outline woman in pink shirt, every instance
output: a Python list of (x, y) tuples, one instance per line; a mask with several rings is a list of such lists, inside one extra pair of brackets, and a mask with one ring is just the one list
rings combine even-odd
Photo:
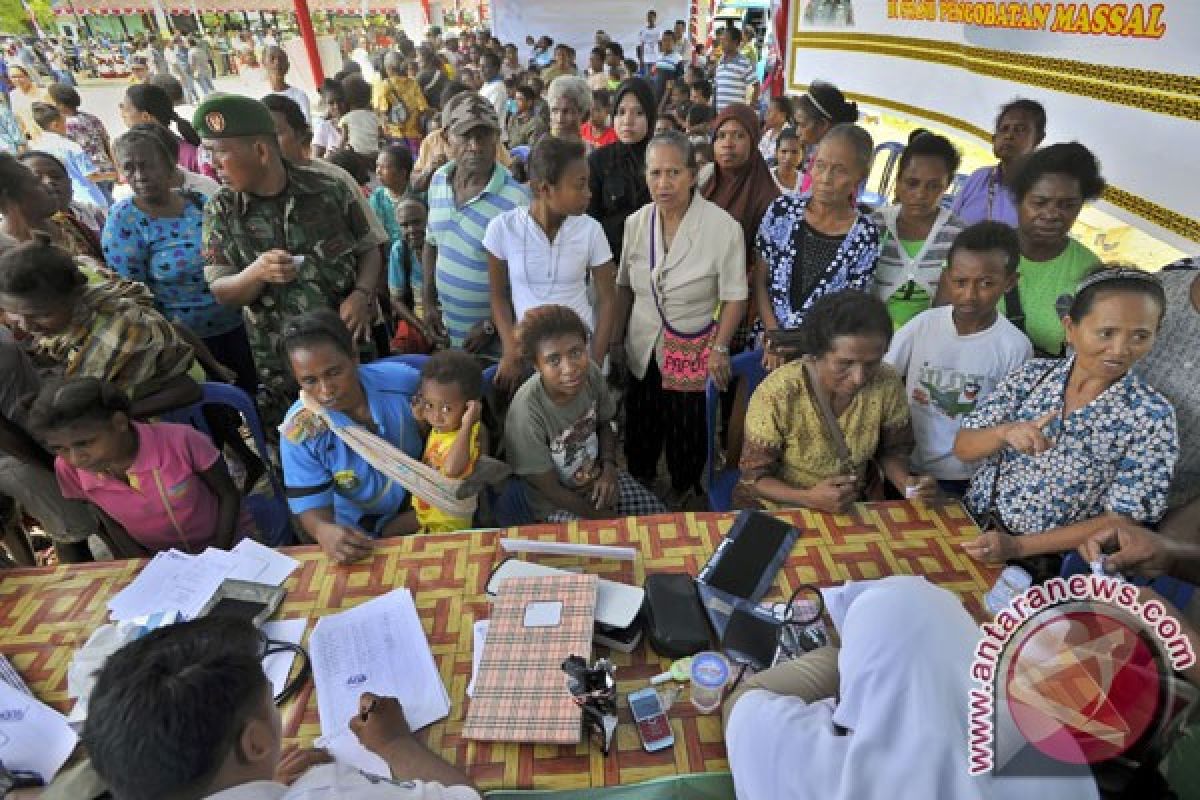
[(141, 423), (129, 418), (130, 399), (114, 385), (91, 377), (46, 382), (31, 408), (29, 421), (56, 456), (55, 470), (63, 497), (90, 501), (124, 529), (130, 541), (116, 541), (118, 551), (141, 554), (176, 548), (193, 554), (210, 546), (226, 549), (253, 530), (249, 515), (241, 508), (241, 498), (220, 455), (207, 436), (189, 426), (166, 423)]

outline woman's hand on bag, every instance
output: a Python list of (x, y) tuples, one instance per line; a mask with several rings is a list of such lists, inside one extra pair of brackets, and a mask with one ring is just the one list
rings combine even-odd
[(963, 544), (963, 548), (972, 558), (985, 563), (1002, 563), (1021, 557), (1020, 548), (1018, 537), (998, 531), (987, 531), (971, 541)]
[(1058, 410), (1053, 410), (1032, 421), (1020, 421), (1006, 424), (1002, 430), (1002, 437), (1006, 444), (1013, 449), (1025, 455), (1037, 455), (1050, 449), (1053, 445), (1043, 432), (1046, 426), (1060, 415)]
[(858, 499), (860, 489), (857, 475), (840, 475), (827, 478), (806, 491), (807, 498), (805, 504), (811, 508), (828, 513), (843, 513)]
[(710, 353), (708, 367), (709, 375), (720, 391), (725, 391), (728, 387), (732, 376), (731, 357), (730, 352), (713, 349)]

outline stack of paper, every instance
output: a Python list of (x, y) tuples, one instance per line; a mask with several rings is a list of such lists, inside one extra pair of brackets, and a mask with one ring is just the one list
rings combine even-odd
[(350, 610), (321, 618), (310, 637), (309, 648), (324, 744), (337, 758), (371, 772), (387, 775), (386, 765), (359, 745), (348, 727), (350, 719), (359, 713), (359, 696), (368, 691), (380, 696), (396, 697), (400, 702), (411, 729), (417, 730), (447, 716), (450, 709), (450, 700), (434, 660), (411, 594), (407, 589), (400, 588)]
[(8, 769), (30, 771), (38, 774), (46, 785), (50, 782), (75, 748), (78, 738), (63, 715), (29, 695), (11, 686), (6, 682), (0, 681), (0, 761)]
[(190, 620), (197, 615), (228, 575), (230, 566), (172, 550), (158, 553), (129, 585), (109, 600), (110, 617), (118, 622), (162, 611), (178, 611)]
[(236, 579), (278, 586), (299, 566), (296, 560), (251, 540), (243, 540), (229, 552), (210, 548), (198, 555), (190, 555), (174, 549), (156, 554), (130, 585), (112, 597), (109, 602), (110, 617), (116, 621), (123, 621), (163, 611), (178, 611), (187, 619), (195, 618), (225, 579)]

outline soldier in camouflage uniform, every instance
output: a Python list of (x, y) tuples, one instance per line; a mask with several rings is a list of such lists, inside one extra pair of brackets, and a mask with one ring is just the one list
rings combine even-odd
[(266, 427), (274, 430), (295, 398), (297, 388), (278, 349), (285, 318), (324, 307), (336, 310), (359, 341), (369, 348), (371, 323), (376, 310), (376, 292), (384, 272), (380, 247), (386, 240), (373, 231), (367, 216), (348, 188), (324, 174), (282, 160), (272, 116), (263, 103), (238, 95), (215, 95), (198, 105), (193, 122), (210, 152), (224, 185), (205, 206), (203, 233), (206, 279), (219, 303), (243, 307), (249, 339), (264, 390), (258, 402)]

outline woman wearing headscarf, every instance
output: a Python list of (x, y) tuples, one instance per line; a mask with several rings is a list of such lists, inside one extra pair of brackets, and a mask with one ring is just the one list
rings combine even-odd
[[(763, 216), (780, 192), (769, 167), (758, 149), (761, 129), (756, 113), (748, 104), (734, 103), (724, 108), (714, 121), (712, 138), (714, 159), (711, 169), (704, 169), (697, 179), (702, 196), (727, 212), (741, 224), (748, 266), (755, 264), (754, 244)], [(731, 348), (734, 353), (743, 350), (749, 337), (749, 327), (754, 321), (754, 314), (747, 314), (734, 336)]]
[(656, 103), (652, 87), (642, 79), (632, 78), (623, 82), (616, 91), (614, 106), (614, 126), (619, 141), (594, 151), (588, 158), (591, 198), (587, 214), (600, 221), (613, 254), (622, 252), (625, 221), (629, 215), (647, 205), (651, 199), (645, 176), (645, 155), (656, 121)]
[(1086, 764), (1073, 769), (1062, 763), (1054, 776), (969, 774), (971, 731), (972, 658), (980, 639), (979, 629), (955, 595), (916, 576), (892, 576), (881, 580), (856, 583), (842, 591), (830, 609), (842, 643), (840, 650), (825, 646), (750, 677), (724, 702), (727, 750), (738, 798), (788, 798), (792, 800), (872, 800), (897, 796), (964, 800), (1051, 797), (1062, 800), (1100, 796)]
[(18, 65), (9, 65), (9, 74), (11, 86), (8, 92), (8, 99), (11, 110), (26, 136), (34, 139), (41, 131), (33, 117), (32, 109), (35, 102), (51, 102), (45, 90), (39, 88), (25, 67)]
[(715, 119), (712, 134), (714, 158), (713, 167), (701, 171), (698, 180), (702, 196), (727, 212), (741, 224), (747, 256), (747, 263), (753, 263), (754, 241), (763, 217), (767, 209), (780, 192), (768, 165), (757, 148), (762, 131), (755, 112), (748, 104), (736, 103), (726, 107)]

